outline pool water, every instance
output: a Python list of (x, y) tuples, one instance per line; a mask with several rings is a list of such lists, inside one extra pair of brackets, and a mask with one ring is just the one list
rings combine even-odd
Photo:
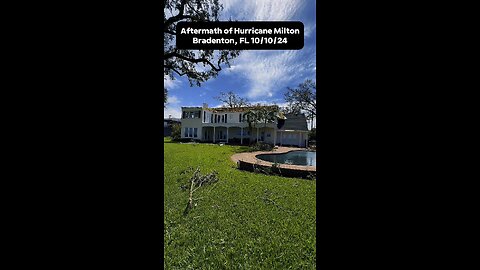
[(279, 154), (265, 154), (257, 155), (256, 157), (262, 160), (274, 163), (290, 164), (294, 165), (311, 166), (316, 166), (316, 152), (306, 151), (292, 151), (287, 153)]

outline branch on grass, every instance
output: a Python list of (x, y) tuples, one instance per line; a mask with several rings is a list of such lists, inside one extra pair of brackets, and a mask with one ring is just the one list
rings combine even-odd
[(204, 186), (218, 182), (218, 174), (215, 170), (211, 173), (205, 175), (201, 175), (200, 173), (200, 169), (197, 167), (194, 172), (191, 178), (189, 179), (190, 185), (188, 201), (186, 207), (184, 211), (184, 215), (188, 214), (188, 213), (194, 206), (194, 201), (199, 201), (197, 200), (203, 199), (203, 197), (199, 198), (195, 198), (194, 195), (197, 190), (203, 186)]

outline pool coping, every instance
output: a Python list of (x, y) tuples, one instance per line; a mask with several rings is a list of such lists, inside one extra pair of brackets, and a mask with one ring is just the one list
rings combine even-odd
[[(250, 152), (238, 153), (231, 156), (231, 160), (238, 164), (238, 162), (243, 162), (262, 166), (266, 166), (271, 167), (274, 163), (266, 161), (256, 158), (257, 155), (266, 154), (281, 154), (294, 151), (309, 151), (305, 148), (282, 147), (279, 147), (272, 150), (274, 151), (262, 151)], [(308, 166), (296, 165), (277, 163), (279, 168), (302, 171), (312, 172), (316, 172), (316, 166)]]

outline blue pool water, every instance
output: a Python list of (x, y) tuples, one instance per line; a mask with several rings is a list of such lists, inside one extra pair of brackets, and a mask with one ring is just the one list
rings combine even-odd
[(257, 155), (256, 157), (262, 160), (274, 163), (279, 163), (296, 165), (309, 166), (316, 166), (316, 152), (306, 151), (292, 151), (287, 153), (279, 154), (265, 154)]

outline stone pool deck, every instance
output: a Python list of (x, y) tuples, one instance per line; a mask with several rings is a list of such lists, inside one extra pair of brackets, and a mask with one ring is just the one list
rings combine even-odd
[[(256, 158), (256, 155), (265, 154), (280, 154), (288, 152), (297, 150), (301, 150), (305, 151), (307, 149), (303, 148), (283, 147), (279, 147), (271, 151), (266, 151), (248, 152), (235, 154), (231, 156), (231, 160), (238, 164), (239, 161), (251, 164), (270, 167), (274, 164), (271, 162), (269, 162)], [(299, 165), (281, 164), (277, 164), (281, 169), (285, 169), (303, 171), (312, 172), (316, 172), (316, 166), (303, 166)]]

